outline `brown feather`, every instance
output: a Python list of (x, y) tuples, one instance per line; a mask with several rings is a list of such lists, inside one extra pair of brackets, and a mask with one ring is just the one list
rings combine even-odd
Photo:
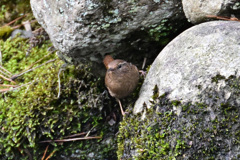
[(120, 99), (126, 97), (132, 93), (137, 86), (139, 79), (139, 72), (136, 66), (123, 60), (118, 59), (114, 60), (110, 55), (106, 55), (103, 61), (103, 62), (105, 66), (107, 69), (105, 77), (105, 84), (111, 96), (116, 98), (120, 106), (121, 112), (123, 116), (125, 115), (124, 111), (122, 107)]

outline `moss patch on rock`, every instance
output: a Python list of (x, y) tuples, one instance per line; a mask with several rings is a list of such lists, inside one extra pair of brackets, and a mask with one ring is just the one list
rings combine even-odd
[(136, 115), (129, 114), (121, 123), (118, 138), (118, 158), (121, 159), (201, 159), (225, 159), (230, 156), (233, 159), (239, 159), (240, 155), (239, 146), (240, 148), (240, 110), (239, 105), (240, 81), (240, 77), (234, 76), (228, 78), (218, 75), (213, 78), (213, 87), (205, 89), (203, 93), (199, 95), (203, 102), (204, 103), (182, 103), (179, 101), (169, 101), (167, 94), (159, 96), (157, 89), (155, 87), (151, 109), (145, 109), (143, 115), (140, 114)]
[[(105, 119), (107, 118), (102, 115), (103, 107), (103, 82), (101, 78), (96, 78), (90, 71), (90, 64), (82, 64), (78, 66), (64, 65), (64, 62), (58, 58), (54, 52), (50, 52), (49, 49), (52, 45), (49, 41), (45, 41), (41, 46), (32, 48), (30, 54), (26, 55), (29, 48), (27, 41), (21, 38), (16, 38), (0, 42), (2, 57), (2, 66), (10, 72), (9, 75), (14, 80), (17, 87), (11, 88), (6, 92), (1, 94), (0, 107), (0, 155), (1, 159), (40, 159), (43, 155), (45, 149), (48, 143), (40, 143), (41, 141), (55, 139), (66, 139), (66, 136), (84, 132), (90, 132), (89, 136), (101, 136), (101, 139), (70, 142), (61, 144), (57, 143), (51, 143), (48, 154), (52, 151), (57, 151), (52, 155), (55, 157), (68, 157), (84, 159), (95, 159), (116, 158), (116, 141), (114, 138), (117, 125), (109, 126)], [(6, 85), (13, 84), (1, 78), (1, 83)], [(31, 68), (31, 71), (24, 73)], [(0, 89), (5, 89), (2, 85)]]

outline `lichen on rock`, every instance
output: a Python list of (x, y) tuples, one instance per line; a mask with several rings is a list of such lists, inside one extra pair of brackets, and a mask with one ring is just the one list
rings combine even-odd
[[(148, 56), (157, 54), (162, 46), (163, 47), (171, 39), (170, 37), (180, 31), (183, 26), (188, 24), (183, 14), (181, 2), (176, 0), (166, 1), (152, 1), (144, 0), (140, 1), (130, 0), (129, 1), (121, 0), (116, 1), (110, 0), (69, 1), (64, 0), (54, 1), (46, 0), (45, 3), (35, 0), (31, 0), (31, 6), (35, 17), (49, 35), (51, 40), (56, 48), (64, 54), (72, 58), (75, 62), (90, 61), (101, 63), (103, 56), (109, 54), (121, 55), (125, 53), (133, 55), (139, 55), (139, 53), (148, 53)], [(136, 54), (132, 54), (134, 50)]]
[[(235, 159), (239, 159), (240, 155), (239, 149), (240, 145), (240, 127), (239, 123), (240, 119), (239, 96), (240, 90), (240, 77), (233, 75), (228, 78), (219, 75), (212, 79), (213, 87), (211, 88), (207, 88), (199, 97), (203, 103), (172, 101), (168, 98), (168, 93), (159, 96), (156, 89), (153, 95), (153, 98), (150, 109), (144, 109), (145, 118), (143, 120), (141, 115), (139, 112), (137, 115), (131, 114), (122, 121), (120, 125), (120, 129), (118, 137), (118, 158), (121, 159), (199, 159), (224, 159), (228, 158)], [(225, 82), (225, 85), (220, 85)], [(225, 99), (221, 97), (227, 97)], [(231, 93), (230, 95), (226, 93)]]
[(165, 47), (154, 61), (142, 86), (139, 97), (135, 104), (134, 113), (141, 112), (141, 107), (144, 102), (149, 107), (148, 103), (151, 98), (153, 86), (157, 85), (159, 89), (159, 94), (163, 94), (168, 91), (170, 100), (176, 100), (198, 102), (202, 101), (196, 96), (206, 88), (212, 85), (211, 78), (219, 74), (227, 78), (237, 72), (237, 75), (240, 75), (239, 69), (240, 65), (239, 64), (240, 56), (239, 51), (240, 47), (238, 43), (240, 35), (240, 28), (238, 25), (239, 22), (229, 21), (213, 21), (200, 24), (192, 27), (182, 33), (173, 40)]

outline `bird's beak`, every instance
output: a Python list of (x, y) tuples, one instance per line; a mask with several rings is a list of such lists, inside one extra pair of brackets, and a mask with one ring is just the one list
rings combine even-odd
[(108, 73), (109, 71), (113, 71), (115, 69), (111, 68), (107, 68)]

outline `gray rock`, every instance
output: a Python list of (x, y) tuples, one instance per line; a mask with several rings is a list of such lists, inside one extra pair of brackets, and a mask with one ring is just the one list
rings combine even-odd
[[(115, 0), (111, 1), (93, 0), (72, 1), (60, 0), (56, 1), (48, 0), (43, 1), (35, 0), (31, 0), (31, 5), (34, 15), (38, 21), (44, 28), (49, 35), (54, 47), (62, 52), (69, 57), (71, 57), (73, 61), (79, 62), (85, 60), (101, 62), (103, 54), (112, 53), (117, 54), (124, 53), (128, 47), (130, 47), (139, 41), (142, 41), (142, 33), (148, 33), (145, 35), (151, 35), (151, 33), (159, 32), (160, 33), (166, 29), (171, 30), (166, 24), (171, 22), (168, 20), (173, 20), (175, 25), (176, 24), (183, 21), (181, 20), (185, 18), (182, 9), (181, 3), (177, 0), (164, 1), (156, 0), (153, 1), (143, 0), (135, 2), (136, 1)], [(173, 27), (172, 31), (178, 29)], [(148, 41), (146, 36), (144, 41)], [(134, 37), (130, 36), (134, 33)], [(146, 43), (148, 45), (152, 45), (147, 42)]]
[[(232, 75), (239, 76), (240, 74), (239, 67), (240, 69), (240, 27), (239, 22), (227, 21), (214, 21), (212, 22), (207, 22), (193, 27), (187, 30), (178, 36), (163, 49), (152, 65), (142, 86), (139, 98), (136, 102), (134, 108), (134, 112), (135, 114), (143, 110), (143, 104), (146, 103), (147, 107), (150, 108), (150, 102), (153, 92), (154, 86), (157, 85), (159, 90), (159, 95), (166, 93), (169, 93), (168, 98), (171, 100), (178, 100), (184, 103), (190, 101), (194, 103), (197, 102), (207, 101), (198, 97), (198, 95), (204, 92), (208, 88), (214, 87), (214, 77), (220, 76), (227, 78)], [(222, 97), (222, 102), (231, 96), (231, 91), (226, 91)], [(218, 88), (224, 87), (226, 82), (219, 80), (218, 83)]]
[[(145, 109), (145, 118), (143, 119), (141, 114), (130, 114), (124, 118), (120, 124), (118, 138), (118, 158), (121, 159), (177, 159), (181, 160), (204, 159), (209, 159), (228, 160), (239, 159), (240, 153), (240, 145), (239, 141), (240, 133), (240, 106), (240, 99), (239, 95), (240, 91), (240, 77), (233, 75), (228, 78), (218, 75), (213, 78), (213, 85), (206, 88), (203, 92), (199, 93), (199, 97), (203, 100), (203, 103), (191, 103), (191, 101), (184, 103), (180, 101), (170, 101), (167, 94), (160, 96), (155, 88), (155, 95), (151, 103), (151, 109)], [(232, 93), (230, 95), (225, 93)]]
[(239, 0), (203, 0), (182, 0), (183, 8), (185, 14), (189, 21), (193, 23), (199, 23), (207, 20), (207, 16), (210, 15), (223, 16), (230, 17), (233, 15), (237, 17), (240, 17), (240, 5)]
[[(240, 135), (240, 78), (240, 27), (239, 22), (221, 21), (202, 23), (187, 30), (176, 38), (165, 47), (152, 65), (141, 89), (140, 97), (136, 103), (134, 109), (134, 114), (130, 114), (124, 118), (119, 127), (118, 142), (118, 159), (178, 159), (182, 160), (197, 159), (223, 159), (228, 160), (239, 159), (240, 153), (240, 145), (239, 141)], [(143, 110), (143, 113), (135, 114)], [(146, 105), (142, 105), (145, 101)]]

